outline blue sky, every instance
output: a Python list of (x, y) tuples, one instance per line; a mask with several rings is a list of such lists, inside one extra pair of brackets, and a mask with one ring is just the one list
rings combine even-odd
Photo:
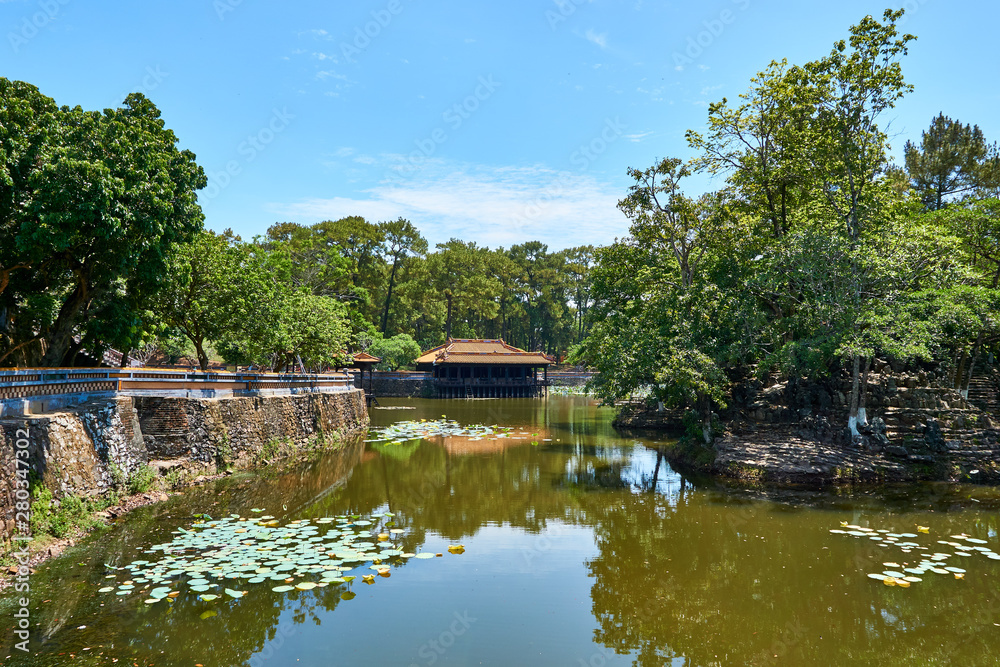
[[(691, 157), (683, 132), (704, 127), (708, 103), (746, 90), (750, 77), (774, 58), (800, 63), (822, 56), (865, 14), (881, 15), (888, 3), (853, 1), (810, 3), (775, 0), (712, 0), (702, 3), (643, 0), (590, 0), (478, 2), (395, 0), (264, 2), (257, 0), (103, 0), (0, 0), (0, 76), (28, 81), (61, 104), (97, 109), (118, 105), (129, 91), (142, 91), (154, 101), (183, 147), (194, 151), (212, 183), (200, 196), (208, 227), (253, 237), (278, 220), (312, 223), (357, 214), (374, 221), (407, 217), (434, 243), (456, 237), (492, 247), (539, 239), (555, 249), (587, 243), (606, 244), (627, 233), (628, 222), (615, 206), (629, 185), (627, 167), (647, 167), (663, 156)], [(894, 152), (908, 139), (917, 139), (938, 111), (981, 127), (990, 141), (1000, 140), (1000, 107), (995, 30), (1000, 21), (997, 3), (909, 0), (903, 28), (919, 37), (903, 65), (907, 77), (917, 88), (890, 114)], [(705, 177), (688, 182), (692, 195), (714, 186)]]

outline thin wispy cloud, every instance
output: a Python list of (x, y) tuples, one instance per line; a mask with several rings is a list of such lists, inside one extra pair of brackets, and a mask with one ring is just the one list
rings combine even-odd
[(638, 143), (647, 137), (651, 136), (655, 133), (652, 131), (640, 132), (642, 133), (629, 134), (623, 135), (625, 139), (633, 143)]
[[(284, 219), (296, 220), (304, 224), (356, 215), (375, 221), (404, 217), (412, 221), (433, 244), (455, 237), (492, 247), (507, 246), (536, 239), (556, 249), (585, 244), (605, 244), (627, 232), (628, 222), (616, 207), (621, 191), (587, 174), (558, 171), (542, 167), (493, 167), (449, 164), (443, 161), (429, 161), (418, 174), (407, 180), (390, 180), (365, 192), (366, 198), (332, 197), (270, 204), (268, 210)], [(387, 163), (404, 158), (400, 156), (382, 156)]]

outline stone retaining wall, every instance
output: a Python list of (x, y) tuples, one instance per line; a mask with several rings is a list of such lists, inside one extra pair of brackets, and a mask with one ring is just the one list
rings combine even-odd
[(235, 460), (260, 454), (271, 442), (280, 441), (302, 448), (321, 435), (333, 435), (367, 426), (368, 418), (362, 392), (355, 391), (332, 394), (306, 394), (302, 395), (204, 400), (142, 397), (134, 399), (145, 446), (151, 458), (159, 460), (180, 458), (208, 463), (216, 461), (221, 447), (225, 457)]
[(335, 436), (365, 428), (369, 422), (363, 395), (359, 390), (346, 392), (222, 399), (142, 398), (122, 397), (96, 400), (59, 412), (0, 420), (0, 540), (7, 541), (15, 534), (17, 475), (16, 461), (17, 443), (27, 441), (27, 457), (32, 475), (58, 498), (68, 495), (87, 496), (105, 492), (113, 485), (112, 470), (116, 468), (126, 477), (152, 461), (192, 462), (205, 465), (216, 463), (221, 450), (227, 460), (236, 464), (253, 459), (278, 440), (286, 447), (302, 448), (315, 442), (319, 436)]

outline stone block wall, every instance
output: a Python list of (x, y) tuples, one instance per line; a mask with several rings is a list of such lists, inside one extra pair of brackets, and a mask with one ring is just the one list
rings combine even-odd
[(15, 535), (16, 445), (19, 438), (28, 440), (28, 459), (33, 475), (58, 498), (68, 495), (85, 496), (106, 492), (111, 486), (113, 466), (127, 476), (154, 459), (214, 464), (219, 447), (225, 447), (229, 459), (237, 463), (262, 451), (273, 440), (303, 448), (320, 434), (339, 435), (367, 427), (368, 417), (363, 394), (359, 391), (344, 392), (220, 399), (149, 398), (116, 397), (88, 402), (59, 412), (0, 420), (0, 540), (6, 541)]
[(237, 459), (258, 454), (272, 441), (290, 442), (300, 449), (321, 434), (332, 435), (365, 427), (369, 420), (361, 391), (306, 394), (288, 396), (254, 397), (208, 400), (169, 398), (137, 397), (135, 401), (146, 450), (152, 459), (165, 460), (183, 458), (208, 464), (215, 461), (221, 448), (225, 450), (225, 456)]

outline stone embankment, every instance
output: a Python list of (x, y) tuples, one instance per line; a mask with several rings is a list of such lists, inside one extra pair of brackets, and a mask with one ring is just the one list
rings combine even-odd
[(28, 452), (20, 457), (27, 462), (31, 477), (52, 491), (55, 498), (69, 496), (90, 496), (106, 492), (148, 464), (163, 475), (172, 470), (206, 474), (231, 467), (242, 467), (272, 458), (280, 452), (285, 453), (339, 441), (343, 435), (367, 428), (368, 418), (362, 391), (275, 396), (211, 399), (121, 397), (92, 401), (63, 411), (0, 420), (0, 540), (6, 541), (15, 534), (18, 496), (17, 451)]
[[(1000, 417), (997, 400), (1000, 378), (992, 371), (984, 371), (975, 379), (968, 399), (959, 391), (946, 386), (947, 379), (928, 372), (894, 373), (888, 364), (879, 363), (870, 377), (867, 404), (868, 425), (860, 428), (861, 435), (853, 438), (847, 428), (849, 378), (839, 378), (839, 382), (815, 383), (794, 380), (765, 387), (750, 383), (734, 388), (733, 407), (719, 415), (722, 432), (711, 448), (684, 442), (671, 451), (676, 463), (706, 472), (753, 482), (783, 484), (887, 483), (929, 480), (1000, 484)], [(683, 429), (683, 413), (625, 406), (616, 422), (621, 427)]]

